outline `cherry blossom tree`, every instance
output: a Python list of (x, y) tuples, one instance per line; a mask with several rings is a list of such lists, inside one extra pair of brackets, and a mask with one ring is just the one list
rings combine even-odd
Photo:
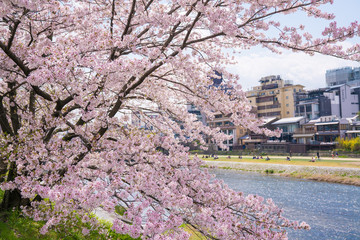
[[(285, 239), (287, 228), (309, 228), (305, 223), (292, 222), (283, 217), (279, 208), (270, 200), (233, 191), (202, 168), (203, 162), (196, 157), (191, 158), (184, 144), (196, 142), (205, 148), (204, 134), (219, 145), (227, 138), (217, 130), (204, 126), (186, 111), (185, 103), (190, 103), (200, 107), (210, 120), (216, 111), (230, 116), (234, 124), (244, 126), (255, 132), (269, 134), (278, 134), (258, 127), (261, 122), (249, 112), (251, 108), (239, 83), (239, 79), (226, 71), (226, 65), (235, 64), (225, 49), (237, 52), (259, 45), (276, 52), (286, 49), (314, 54), (321, 53), (359, 61), (359, 44), (344, 50), (337, 42), (359, 35), (359, 25), (356, 21), (347, 27), (338, 27), (331, 19), (335, 17), (318, 9), (323, 4), (332, 3), (332, 0), (164, 0), (1, 0), (0, 5), (0, 70), (1, 186), (5, 193), (1, 207), (3, 211), (17, 206), (36, 220), (47, 220), (42, 232), (75, 217), (82, 217), (82, 221), (91, 223), (92, 229), (84, 229), (84, 233), (96, 228), (96, 221), (88, 215), (98, 207), (116, 215), (113, 227), (115, 231), (149, 239), (187, 239), (189, 234), (178, 227), (185, 223), (210, 239)], [(303, 10), (309, 17), (328, 19), (330, 23), (322, 32), (323, 38), (314, 38), (304, 30), (304, 26), (285, 26), (273, 17), (280, 14), (289, 14)], [(227, 87), (231, 86), (231, 95), (210, 86), (215, 71), (223, 73)], [(141, 114), (143, 120), (155, 128), (151, 131), (130, 124), (130, 113)], [(157, 112), (159, 117), (150, 119), (143, 111)], [(124, 214), (114, 213), (115, 206), (122, 206)]]

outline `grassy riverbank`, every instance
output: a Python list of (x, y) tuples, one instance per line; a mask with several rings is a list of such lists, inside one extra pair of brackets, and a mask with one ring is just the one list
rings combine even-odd
[[(206, 158), (202, 158), (203, 160), (208, 161), (216, 161), (239, 162), (259, 163), (268, 164), (276, 164), (297, 165), (306, 166), (333, 167), (356, 168), (360, 169), (360, 159), (344, 158), (320, 158), (320, 160), (315, 160), (315, 162), (310, 162), (311, 157), (291, 157), (290, 161), (286, 160), (286, 156), (269, 156), (270, 160), (266, 161), (266, 156), (263, 156), (263, 159), (254, 159), (250, 156), (242, 156), (241, 160), (238, 156), (230, 156), (230, 158), (227, 156), (219, 156), (217, 160), (212, 157)], [(202, 155), (201, 155), (197, 157), (202, 157)]]
[[(91, 239), (102, 240), (114, 239), (119, 240), (140, 240), (131, 238), (129, 235), (118, 234), (111, 230), (112, 225), (110, 221), (101, 219), (99, 220), (101, 227), (108, 234), (102, 234), (97, 231), (90, 231), (90, 234), (86, 235), (82, 234), (82, 229), (89, 226), (81, 222), (81, 220), (68, 222), (59, 226), (57, 230), (51, 230), (44, 235), (40, 234), (40, 229), (44, 226), (45, 222), (43, 221), (35, 221), (28, 217), (23, 216), (20, 211), (14, 210), (13, 211), (0, 213), (0, 240), (87, 240)], [(182, 227), (186, 231), (191, 234), (190, 240), (200, 240), (207, 239), (191, 227), (184, 224)], [(0, 202), (3, 196), (3, 191), (0, 189)], [(92, 217), (96, 217), (94, 214)]]
[(109, 239), (126, 240), (135, 240), (127, 235), (118, 234), (111, 230), (111, 224), (107, 222), (103, 221), (101, 223), (102, 229), (106, 230), (109, 234), (102, 234), (97, 231), (92, 231), (87, 235), (82, 234), (82, 229), (87, 226), (80, 221), (73, 222), (68, 222), (59, 226), (57, 230), (51, 230), (44, 235), (40, 234), (40, 230), (45, 222), (41, 221), (35, 221), (28, 217), (22, 216), (19, 211), (13, 211), (0, 214), (0, 240), (64, 240), (62, 239), (71, 240), (86, 240), (90, 239), (105, 240)]
[(290, 161), (286, 160), (286, 157), (280, 156), (270, 156), (270, 160), (262, 159), (254, 159), (250, 156), (244, 156), (240, 160), (238, 156), (232, 156), (229, 158), (226, 156), (219, 156), (218, 160), (210, 157), (202, 159), (208, 162), (205, 164), (210, 167), (216, 167), (228, 169), (234, 169), (246, 171), (251, 171), (268, 174), (274, 174), (289, 177), (291, 177), (337, 183), (347, 184), (360, 186), (360, 159), (330, 158), (322, 158), (313, 162), (309, 161), (313, 158), (307, 157), (292, 157)]
[[(136, 240), (126, 235), (117, 234), (110, 230), (112, 224), (103, 222), (104, 225), (110, 233), (110, 235), (100, 234), (97, 232), (93, 232), (89, 235), (84, 236), (81, 232), (82, 223), (76, 223), (74, 227), (69, 225), (60, 227), (60, 231), (53, 230), (44, 235), (40, 234), (39, 232), (44, 223), (35, 221), (30, 218), (21, 216), (21, 214), (17, 211), (13, 211), (4, 215), (0, 215), (0, 240), (66, 240), (87, 240), (91, 239), (102, 240), (112, 239), (121, 240)], [(185, 230), (191, 234), (190, 240), (202, 240), (207, 239), (189, 226), (182, 226)]]

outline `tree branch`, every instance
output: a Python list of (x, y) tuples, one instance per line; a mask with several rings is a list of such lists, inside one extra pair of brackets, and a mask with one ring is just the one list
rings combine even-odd
[(123, 33), (121, 37), (121, 40), (123, 40), (123, 37), (128, 34), (130, 28), (131, 22), (132, 19), (135, 13), (136, 0), (133, 0), (132, 3), (131, 9), (127, 20), (127, 24), (126, 25)]

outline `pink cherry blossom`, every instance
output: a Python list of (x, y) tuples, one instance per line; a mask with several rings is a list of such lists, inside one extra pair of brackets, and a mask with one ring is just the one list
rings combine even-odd
[[(114, 231), (148, 239), (185, 239), (190, 236), (179, 226), (185, 223), (211, 239), (286, 239), (286, 228), (309, 229), (309, 225), (290, 221), (282, 216), (282, 211), (270, 200), (233, 191), (202, 168), (203, 162), (196, 157), (189, 157), (187, 145), (196, 142), (203, 149), (207, 148), (206, 139), (221, 146), (228, 137), (217, 129), (205, 126), (186, 110), (186, 104), (193, 104), (201, 109), (208, 119), (213, 119), (218, 112), (229, 116), (234, 124), (243, 126), (259, 134), (276, 135), (280, 134), (259, 127), (263, 122), (250, 113), (251, 106), (236, 76), (227, 72), (225, 66), (237, 63), (223, 50), (230, 47), (235, 53), (259, 45), (276, 52), (286, 48), (311, 54), (320, 53), (359, 61), (359, 44), (344, 49), (336, 42), (359, 36), (360, 25), (356, 21), (344, 27), (332, 22), (322, 32), (323, 38), (315, 38), (305, 32), (306, 26), (290, 26), (274, 20), (271, 16), (304, 11), (311, 17), (332, 20), (334, 16), (319, 9), (333, 0), (260, 0), (216, 1), (180, 0), (176, 1), (74, 0), (2, 0), (0, 4), (0, 94), (1, 158), (0, 171), (8, 173), (0, 184), (5, 193), (2, 209), (22, 206), (22, 211), (36, 220), (46, 220), (42, 233), (70, 219), (80, 218), (92, 228), (82, 230), (85, 235), (99, 226), (96, 218), (90, 218), (89, 214), (100, 207), (116, 216), (112, 227)], [(214, 71), (221, 72), (226, 80), (223, 85), (231, 89), (231, 94), (211, 86)], [(130, 115), (140, 117), (152, 130), (142, 129), (131, 123)], [(126, 210), (121, 214), (115, 212), (116, 205)], [(278, 28), (278, 37), (267, 32)], [(21, 199), (25, 201), (9, 201), (9, 199)], [(149, 112), (157, 115), (150, 117)]]

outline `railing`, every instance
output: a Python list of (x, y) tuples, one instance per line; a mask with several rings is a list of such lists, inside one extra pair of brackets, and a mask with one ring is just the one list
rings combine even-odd
[(294, 134), (313, 134), (317, 132), (314, 130), (310, 130), (300, 129), (296, 129), (294, 132)]

